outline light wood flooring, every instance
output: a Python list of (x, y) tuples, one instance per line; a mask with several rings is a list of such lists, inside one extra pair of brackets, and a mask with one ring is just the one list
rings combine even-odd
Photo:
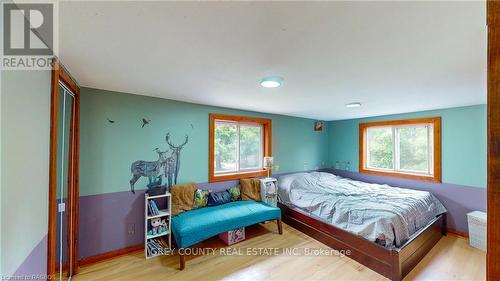
[[(95, 280), (193, 280), (197, 281), (202, 280), (389, 280), (349, 258), (332, 255), (328, 256), (298, 256), (283, 253), (283, 249), (300, 248), (303, 252), (305, 248), (330, 250), (330, 248), (285, 224), (283, 230), (283, 235), (278, 235), (275, 222), (247, 228), (248, 239), (230, 247), (232, 254), (237, 254), (240, 248), (245, 255), (247, 248), (279, 248), (280, 256), (264, 255), (257, 256), (251, 255), (234, 256), (227, 251), (222, 256), (219, 251), (214, 255), (195, 256), (187, 257), (186, 262), (186, 269), (182, 271), (178, 270), (179, 262), (178, 256), (163, 256), (152, 259), (145, 260), (143, 251), (130, 254), (94, 264), (82, 267), (79, 274), (73, 277), (74, 281)], [(404, 280), (485, 280), (485, 253), (470, 247), (467, 240), (455, 236), (449, 235), (442, 238), (439, 242)], [(199, 245), (200, 247), (225, 248), (223, 243), (215, 237), (206, 242)]]

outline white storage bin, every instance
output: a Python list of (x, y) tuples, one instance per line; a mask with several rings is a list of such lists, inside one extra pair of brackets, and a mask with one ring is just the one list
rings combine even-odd
[(487, 231), (487, 213), (478, 211), (474, 211), (467, 214), (469, 233), (469, 241), (471, 246), (481, 250), (486, 251)]

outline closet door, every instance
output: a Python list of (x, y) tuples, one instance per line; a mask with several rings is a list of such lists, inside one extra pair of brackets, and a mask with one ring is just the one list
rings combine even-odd
[(78, 187), (79, 111), (79, 88), (56, 60), (52, 74), (51, 136), (50, 178), (49, 187), (49, 223), (47, 272), (53, 280), (69, 280), (77, 271), (78, 212)]
[(72, 268), (68, 266), (71, 262), (71, 253), (72, 249), (69, 244), (70, 238), (68, 235), (72, 235), (72, 209), (66, 207), (70, 207), (72, 203), (70, 194), (73, 186), (72, 171), (72, 166), (74, 155), (72, 150), (74, 137), (73, 123), (74, 119), (73, 109), (74, 99), (74, 95), (60, 80), (58, 95), (58, 110), (59, 114), (58, 123), (58, 133), (57, 140), (58, 144), (57, 159), (57, 193), (56, 201), (57, 207), (56, 222), (56, 280), (67, 280), (72, 274)]

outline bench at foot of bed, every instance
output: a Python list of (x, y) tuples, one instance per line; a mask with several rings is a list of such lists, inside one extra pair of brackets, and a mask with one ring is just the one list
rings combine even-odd
[[(172, 218), (172, 231), (176, 244), (179, 249), (188, 247), (221, 233), (231, 230), (252, 225), (266, 221), (276, 221), (279, 234), (282, 234), (281, 211), (278, 207), (273, 207), (261, 202), (249, 201), (236, 201), (229, 203), (216, 206), (197, 209), (182, 213)], [(182, 271), (185, 267), (185, 256), (180, 254), (180, 268)]]

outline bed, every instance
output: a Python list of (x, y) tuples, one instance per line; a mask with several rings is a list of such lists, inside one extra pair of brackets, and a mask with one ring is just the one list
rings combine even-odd
[(446, 208), (429, 192), (399, 188), (385, 185), (366, 183), (321, 172), (301, 173), (281, 176), (278, 181), (278, 196), (284, 222), (318, 240), (338, 250), (351, 251), (349, 257), (393, 280), (401, 280), (446, 233)]

